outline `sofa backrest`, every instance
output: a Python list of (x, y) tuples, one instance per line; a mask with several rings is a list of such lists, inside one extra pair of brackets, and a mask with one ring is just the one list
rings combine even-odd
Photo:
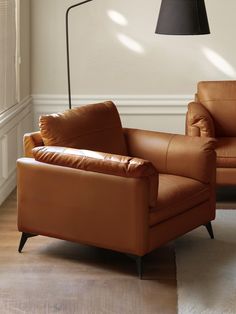
[(236, 81), (206, 81), (198, 83), (198, 89), (197, 100), (206, 107), (206, 108), (210, 113), (214, 121), (216, 137), (236, 137)]
[(110, 101), (107, 102), (89, 105), (74, 108), (63, 113), (45, 115), (40, 117), (39, 124), (41, 134), (45, 146), (58, 146), (74, 148), (91, 150), (116, 154), (122, 155), (126, 155), (127, 151), (124, 136), (120, 119), (116, 106)]

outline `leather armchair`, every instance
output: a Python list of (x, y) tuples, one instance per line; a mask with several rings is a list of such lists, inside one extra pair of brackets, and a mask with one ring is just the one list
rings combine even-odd
[(188, 105), (188, 112), (186, 118), (186, 134), (190, 136), (205, 137), (213, 137), (217, 139), (216, 146), (217, 161), (216, 180), (217, 186), (232, 186), (236, 185), (236, 125), (235, 121), (236, 115), (236, 81), (206, 81), (198, 83), (198, 90), (194, 101)]
[[(96, 246), (129, 254), (136, 259), (140, 278), (142, 274), (141, 258), (158, 247), (202, 225), (206, 226), (212, 238), (211, 222), (215, 217), (215, 139), (192, 137), (132, 129), (123, 129), (116, 108), (112, 102), (102, 104), (91, 105), (73, 109), (63, 114), (44, 116), (40, 118), (40, 132), (26, 134), (24, 138), (25, 158), (18, 159), (18, 227), (22, 234), (19, 249), (20, 253), (28, 237), (36, 235), (43, 235)], [(69, 146), (65, 145), (68, 140)]]

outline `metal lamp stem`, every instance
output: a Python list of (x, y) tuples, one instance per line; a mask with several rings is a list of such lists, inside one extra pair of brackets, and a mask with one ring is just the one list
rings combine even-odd
[(81, 2), (71, 6), (67, 9), (66, 14), (66, 44), (67, 62), (67, 67), (68, 85), (68, 91), (69, 109), (73, 108), (72, 107), (71, 100), (71, 86), (70, 69), (70, 55), (69, 38), (69, 13), (71, 10), (72, 9), (76, 7), (92, 1), (94, 0), (87, 0), (82, 2)]

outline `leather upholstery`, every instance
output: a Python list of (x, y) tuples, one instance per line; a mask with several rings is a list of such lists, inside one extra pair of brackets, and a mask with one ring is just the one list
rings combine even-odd
[(32, 132), (34, 133), (29, 133), (25, 134), (23, 140), (24, 152), (24, 156), (27, 157), (33, 157), (32, 149), (39, 146), (43, 146), (44, 144), (42, 137), (40, 132)]
[(174, 216), (170, 219), (165, 220), (158, 224), (157, 224), (149, 229), (148, 252), (150, 252), (156, 248), (161, 246), (168, 242), (173, 240), (177, 238), (178, 236), (183, 235), (188, 232), (194, 229), (203, 224), (207, 224), (208, 222), (215, 219), (215, 212), (210, 202), (205, 202), (186, 211), (178, 215)]
[(47, 146), (45, 147), (40, 147), (33, 149), (34, 158), (38, 161), (61, 166), (74, 168), (84, 170), (116, 175), (126, 177), (145, 177), (158, 175), (157, 171), (151, 163), (150, 161), (145, 160), (137, 158), (117, 155), (93, 151), (73, 149), (72, 148), (58, 147)]
[(64, 167), (38, 162), (31, 158), (21, 158), (18, 162), (18, 227), (20, 231), (43, 235), (96, 246), (123, 252), (142, 255), (147, 251), (149, 198), (149, 185), (146, 178), (128, 178), (86, 171)]
[[(198, 83), (198, 92), (195, 98), (197, 102), (189, 104), (186, 119), (186, 134), (192, 136), (205, 137), (203, 136), (215, 137), (217, 140), (216, 148), (217, 160), (217, 185), (236, 185), (236, 177), (233, 170), (236, 166), (236, 122), (235, 124), (236, 116), (236, 81), (207, 81)], [(230, 171), (225, 169), (230, 168)]]
[(33, 155), (35, 160), (46, 163), (66, 167), (107, 174), (131, 178), (140, 178), (145, 177), (148, 179), (150, 187), (150, 195), (149, 200), (150, 207), (156, 207), (156, 200), (158, 184), (158, 172), (149, 161), (137, 158), (117, 155), (98, 152), (85, 150), (81, 150), (69, 148), (47, 146), (45, 147), (33, 148)]
[(218, 187), (219, 186), (234, 186), (236, 185), (235, 180), (236, 182), (236, 168), (217, 168), (216, 177)]
[(187, 134), (190, 136), (214, 137), (215, 137), (215, 132), (213, 120), (210, 114), (204, 106), (200, 103), (193, 102), (188, 105), (187, 124)]
[(226, 138), (218, 138), (217, 141), (216, 151), (217, 155), (217, 167), (230, 168), (236, 168), (236, 137), (228, 137)]
[(173, 216), (175, 216), (185, 211), (209, 200), (210, 195), (209, 186), (198, 181), (189, 178), (171, 175), (163, 174), (159, 174), (159, 186), (157, 202), (157, 206), (151, 212), (149, 216), (149, 224), (152, 226)]
[[(215, 144), (215, 139), (208, 138), (188, 137), (181, 135), (170, 134), (157, 132), (139, 130), (135, 129), (125, 129), (124, 132), (125, 133), (128, 150), (129, 155), (145, 159), (151, 161), (158, 171), (160, 173), (170, 174), (188, 177), (194, 179), (198, 180), (204, 183), (209, 183), (212, 175), (212, 169), (208, 167), (210, 163), (214, 163), (216, 157), (214, 152)], [(188, 168), (185, 164), (184, 160), (188, 161)]]
[(41, 116), (39, 124), (42, 137), (46, 146), (58, 146), (99, 151), (122, 155), (127, 155), (120, 118), (117, 110), (115, 106), (112, 102), (104, 102), (106, 103), (94, 104), (71, 109), (73, 110), (68, 110), (63, 113)]
[[(236, 125), (235, 121), (236, 113), (236, 81), (214, 81), (212, 82), (200, 82), (198, 85), (198, 93), (199, 101), (208, 111), (214, 120), (215, 132), (216, 137), (225, 137), (236, 136)], [(231, 118), (233, 114), (234, 118)]]
[[(49, 236), (142, 256), (171, 240), (215, 218), (215, 171), (216, 167), (215, 140), (210, 138), (189, 137), (164, 133), (130, 129), (121, 129), (117, 119), (117, 112), (112, 103), (107, 103), (83, 108), (81, 112), (77, 107), (73, 112), (43, 117), (41, 121), (42, 134), (27, 135), (25, 155), (31, 157), (33, 153), (36, 158), (22, 158), (18, 160), (18, 231)], [(55, 147), (47, 146), (51, 141), (56, 141)], [(58, 146), (68, 139), (68, 145)], [(101, 117), (102, 123), (98, 121), (99, 129), (95, 124)], [(105, 125), (105, 130), (96, 132)], [(77, 117), (81, 124), (76, 125)]]

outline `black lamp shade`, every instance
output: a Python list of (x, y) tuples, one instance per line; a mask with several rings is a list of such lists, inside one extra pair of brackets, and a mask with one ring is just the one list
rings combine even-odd
[(172, 35), (200, 35), (209, 34), (210, 32), (209, 26), (206, 9), (204, 0), (162, 0), (156, 31), (157, 34)]

